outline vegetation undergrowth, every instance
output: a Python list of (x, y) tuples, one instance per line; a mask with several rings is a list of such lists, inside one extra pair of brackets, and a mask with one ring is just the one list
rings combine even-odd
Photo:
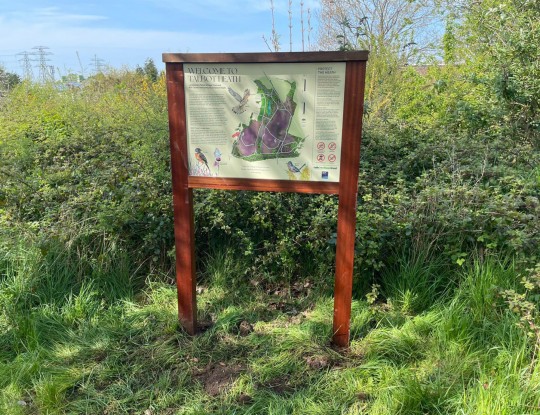
[[(70, 255), (81, 257), (85, 248), (70, 246), (45, 251), (23, 238), (13, 245), (2, 244), (0, 300), (0, 409), (5, 414), (124, 413), (180, 414), (233, 413), (313, 414), (534, 413), (540, 406), (540, 364), (531, 358), (535, 344), (518, 324), (520, 318), (508, 306), (501, 293), (506, 290), (520, 290), (518, 264), (491, 256), (467, 260), (461, 267), (443, 271), (452, 284), (445, 296), (436, 297), (428, 304), (403, 301), (424, 296), (425, 283), (413, 284), (404, 276), (408, 294), (382, 282), (381, 291), (367, 297), (357, 296), (353, 301), (351, 349), (338, 351), (330, 346), (333, 300), (326, 287), (316, 285), (317, 276), (307, 274), (300, 280), (278, 283), (226, 277), (243, 274), (245, 264), (232, 258), (230, 250), (215, 251), (206, 260), (206, 272), (199, 283), (199, 319), (204, 332), (191, 338), (178, 327), (175, 288), (157, 276), (149, 276), (142, 290), (124, 271), (124, 258), (109, 247), (98, 264), (76, 267)], [(421, 256), (403, 253), (393, 271), (396, 280), (417, 266)], [(104, 267), (109, 281), (100, 280)], [(62, 273), (55, 265), (62, 264)]]

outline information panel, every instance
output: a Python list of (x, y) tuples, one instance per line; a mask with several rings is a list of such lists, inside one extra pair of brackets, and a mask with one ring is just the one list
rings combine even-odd
[(308, 63), (184, 63), (184, 79), (189, 175), (209, 177), (339, 182), (340, 172), (346, 62)]
[(178, 315), (183, 327), (191, 334), (197, 333), (197, 322), (194, 199), (193, 189), (201, 188), (227, 190), (286, 192), (338, 195), (333, 328), (333, 344), (343, 348), (349, 344), (354, 256), (356, 236), (355, 231), (365, 77), (368, 51), (336, 52), (314, 52), (162, 54), (166, 65), (176, 257), (176, 277), (178, 297)]

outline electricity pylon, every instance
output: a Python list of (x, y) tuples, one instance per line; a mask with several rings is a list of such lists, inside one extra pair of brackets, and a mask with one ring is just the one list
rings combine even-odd
[(29, 81), (31, 81), (33, 77), (32, 66), (30, 57), (30, 53), (26, 51), (19, 53), (16, 55), (22, 57), (18, 60), (21, 64), (23, 70), (23, 74), (24, 80)]
[(48, 46), (37, 46), (32, 48), (33, 49), (38, 51), (33, 54), (38, 56), (38, 66), (40, 73), (40, 78), (43, 83), (54, 80), (53, 75), (50, 70), (50, 67), (48, 63), (51, 60), (47, 57), (53, 54), (48, 51)]

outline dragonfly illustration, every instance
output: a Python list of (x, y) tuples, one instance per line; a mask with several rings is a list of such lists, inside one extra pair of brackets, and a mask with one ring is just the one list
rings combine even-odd
[(244, 91), (244, 95), (243, 97), (235, 91), (230, 87), (228, 87), (228, 91), (239, 103), (238, 105), (232, 108), (232, 111), (236, 114), (240, 114), (244, 112), (250, 96), (250, 91), (251, 90), (247, 89)]

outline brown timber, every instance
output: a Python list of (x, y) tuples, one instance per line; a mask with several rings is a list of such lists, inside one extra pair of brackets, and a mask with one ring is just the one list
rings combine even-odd
[(214, 178), (199, 176), (190, 176), (188, 182), (189, 188), (205, 188), (227, 190), (243, 190), (258, 191), (281, 192), (311, 193), (316, 194), (337, 194), (339, 191), (339, 183), (327, 182), (317, 182), (278, 180), (249, 179), (233, 178)]
[(177, 286), (179, 318), (182, 325), (189, 334), (195, 334), (197, 328), (196, 285), (194, 242), (193, 191), (188, 186), (188, 171), (186, 121), (184, 99), (184, 76), (182, 64), (168, 64), (166, 73), (167, 79), (169, 126), (170, 134), (171, 167), (174, 215), (174, 228), (176, 259), (176, 282)]
[(168, 63), (252, 63), (278, 63), (311, 62), (336, 62), (359, 61), (368, 61), (368, 51), (355, 51), (347, 52), (329, 51), (327, 52), (287, 52), (265, 53), (202, 53), (198, 54), (190, 53), (163, 53), (162, 58), (163, 62)]
[(346, 71), (344, 112), (342, 134), (342, 145), (340, 171), (336, 258), (336, 266), (334, 296), (333, 343), (341, 347), (347, 347), (349, 343), (354, 256), (358, 179), (360, 156), (364, 91), (364, 85), (366, 61), (347, 62)]

